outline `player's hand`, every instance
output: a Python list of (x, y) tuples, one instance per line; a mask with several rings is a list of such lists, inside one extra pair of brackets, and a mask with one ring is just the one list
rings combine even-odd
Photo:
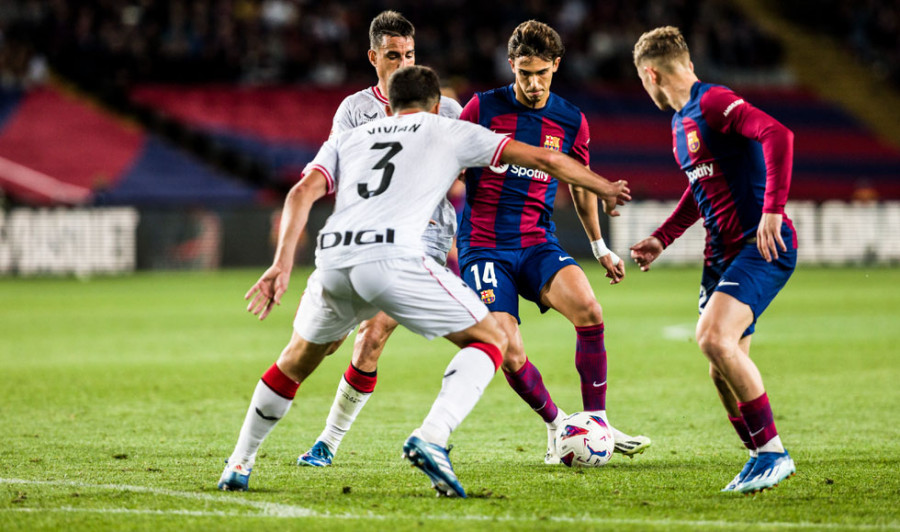
[(641, 271), (648, 271), (652, 262), (661, 254), (664, 248), (661, 241), (653, 235), (642, 240), (630, 248), (632, 258), (640, 267)]
[(787, 252), (787, 248), (781, 236), (781, 228), (784, 215), (771, 213), (763, 213), (758, 226), (757, 235), (757, 246), (762, 256), (768, 263), (778, 259), (778, 247), (784, 252)]
[(620, 213), (615, 209), (619, 205), (623, 205), (632, 199), (630, 195), (630, 190), (625, 180), (621, 180), (614, 182), (610, 182), (607, 192), (599, 195), (602, 202), (604, 212), (610, 217), (619, 216)]
[(275, 304), (280, 305), (282, 296), (286, 291), (288, 287), (290, 276), (290, 271), (283, 271), (279, 266), (271, 266), (250, 289), (245, 295), (245, 300), (251, 300), (247, 307), (247, 311), (258, 316), (260, 320), (266, 319)]
[(613, 285), (622, 281), (625, 277), (625, 264), (615, 252), (610, 251), (608, 254), (598, 259), (599, 263), (606, 269), (606, 277), (611, 279), (610, 284)]

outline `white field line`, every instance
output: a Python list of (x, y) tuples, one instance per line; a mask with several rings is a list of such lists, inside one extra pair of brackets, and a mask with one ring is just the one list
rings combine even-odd
[(687, 324), (680, 324), (665, 326), (662, 330), (662, 335), (664, 339), (669, 340), (681, 341), (682, 342), (688, 339), (694, 339), (696, 325), (692, 322)]
[(749, 528), (870, 530), (900, 530), (900, 521), (881, 525), (799, 522), (772, 522), (768, 521), (748, 522), (709, 520), (645, 519), (601, 518), (590, 516), (549, 516), (540, 519), (532, 516), (505, 516), (441, 514), (423, 515), (378, 515), (367, 512), (356, 514), (345, 513), (341, 514), (321, 513), (304, 507), (242, 499), (240, 494), (218, 495), (118, 484), (94, 484), (71, 481), (44, 481), (0, 478), (0, 484), (59, 486), (143, 493), (250, 507), (261, 511), (256, 513), (213, 511), (135, 509), (121, 508), (82, 508), (70, 507), (46, 508), (0, 508), (0, 513), (83, 513), (174, 516), (268, 518), (291, 518), (314, 517), (318, 519), (363, 520), (381, 521), (386, 520), (449, 521), (532, 523), (537, 521), (573, 524), (604, 525), (631, 525), (662, 528), (676, 526), (695, 528), (715, 527), (726, 528), (740, 527)]
[(250, 500), (238, 497), (232, 497), (224, 494), (220, 495), (179, 491), (141, 486), (110, 484), (95, 484), (73, 481), (42, 481), (18, 479), (8, 479), (0, 478), (0, 484), (59, 486), (127, 492), (144, 493), (208, 502), (232, 504), (246, 506), (261, 510), (263, 515), (278, 517), (300, 517), (319, 516), (318, 513), (306, 508), (296, 506)]

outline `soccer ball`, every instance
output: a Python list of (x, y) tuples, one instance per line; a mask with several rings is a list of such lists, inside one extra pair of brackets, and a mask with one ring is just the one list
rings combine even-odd
[(561, 461), (567, 466), (585, 466), (598, 467), (606, 464), (611, 458), (614, 448), (614, 439), (609, 426), (599, 415), (588, 412), (578, 412), (565, 417), (556, 433), (556, 446)]

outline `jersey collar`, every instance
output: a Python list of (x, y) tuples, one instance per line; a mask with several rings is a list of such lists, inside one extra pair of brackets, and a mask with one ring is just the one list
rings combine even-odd
[(379, 101), (384, 104), (388, 104), (390, 102), (389, 101), (383, 94), (379, 89), (377, 85), (372, 87), (371, 88), (372, 92), (378, 101)]

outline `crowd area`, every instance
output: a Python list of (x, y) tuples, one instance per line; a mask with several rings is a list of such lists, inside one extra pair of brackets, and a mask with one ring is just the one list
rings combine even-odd
[(781, 2), (781, 10), (794, 21), (804, 25), (812, 30), (834, 35), (841, 39), (860, 61), (871, 68), (880, 77), (890, 82), (895, 87), (900, 88), (900, 3), (896, 0), (819, 0), (815, 2)]
[(434, 67), (444, 77), (458, 77), (476, 84), (492, 84), (510, 78), (506, 58), (506, 41), (516, 24), (532, 18), (549, 23), (561, 33), (567, 49), (560, 78), (563, 82), (588, 80), (612, 82), (634, 78), (629, 52), (638, 36), (647, 29), (664, 24), (678, 25), (688, 37), (695, 63), (705, 71), (737, 69), (763, 71), (779, 68), (782, 53), (778, 41), (764, 34), (726, 2), (699, 0), (491, 0), (434, 0), (421, 2), (398, 0), (140, 0), (7, 0), (0, 4), (0, 80), (5, 86), (34, 84), (46, 72), (47, 66), (74, 80), (127, 86), (139, 82), (214, 82), (256, 84), (300, 82), (325, 85), (369, 83), (373, 74), (365, 54), (369, 20), (384, 9), (397, 9), (415, 24), (418, 62)]

